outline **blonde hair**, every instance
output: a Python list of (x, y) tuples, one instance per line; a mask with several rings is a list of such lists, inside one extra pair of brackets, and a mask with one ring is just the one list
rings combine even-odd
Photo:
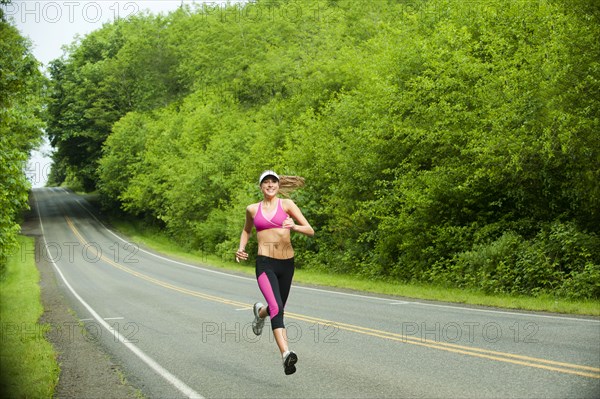
[(305, 178), (298, 176), (287, 176), (283, 175), (279, 177), (279, 192), (284, 196), (289, 196), (290, 193), (299, 188), (304, 187), (305, 183)]

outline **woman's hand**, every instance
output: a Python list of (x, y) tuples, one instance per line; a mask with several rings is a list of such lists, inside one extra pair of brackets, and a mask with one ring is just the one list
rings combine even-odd
[(290, 229), (293, 232), (296, 225), (294, 221), (291, 217), (288, 216), (283, 222), (282, 225), (282, 227), (286, 229)]
[(284, 199), (286, 200), (282, 200), (283, 210), (290, 216), (283, 222), (282, 227), (290, 229), (292, 231), (312, 237), (314, 235), (314, 231), (307, 220), (303, 215), (301, 211), (293, 201), (289, 199)]
[(235, 256), (238, 263), (241, 261), (239, 260), (244, 260), (244, 261), (248, 259), (248, 255), (245, 251), (244, 249), (238, 249)]

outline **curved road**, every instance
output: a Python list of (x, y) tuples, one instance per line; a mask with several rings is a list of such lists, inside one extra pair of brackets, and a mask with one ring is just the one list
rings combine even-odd
[(34, 189), (34, 207), (40, 220), (47, 258), (53, 265), (58, 278), (91, 339), (96, 339), (122, 366), (130, 382), (150, 398), (204, 397), (209, 398), (385, 398), (600, 398), (600, 320), (591, 318), (514, 312), (337, 292), (294, 285), (288, 302), (286, 317), (291, 346), (299, 355), (297, 374), (285, 376), (267, 323), (263, 337), (254, 337), (251, 328), (251, 304), (261, 298), (255, 279), (178, 262), (143, 249), (114, 233), (99, 222), (89, 204), (76, 195), (61, 188)]

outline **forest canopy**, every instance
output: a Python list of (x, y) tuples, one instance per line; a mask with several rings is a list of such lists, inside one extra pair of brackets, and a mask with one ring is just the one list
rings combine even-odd
[(255, 178), (265, 169), (305, 177), (306, 186), (292, 195), (317, 232), (315, 238), (293, 237), (300, 266), (394, 281), (428, 283), (500, 293), (533, 295), (546, 294), (574, 298), (600, 298), (600, 106), (600, 8), (594, 0), (476, 1), (448, 0), (383, 1), (328, 1), (298, 0), (185, 6), (167, 15), (140, 14), (108, 24), (72, 44), (66, 56), (52, 62), (47, 130), (55, 149), (52, 181), (99, 191), (105, 205), (160, 226), (184, 247), (232, 257), (243, 225), (245, 205), (261, 199)]

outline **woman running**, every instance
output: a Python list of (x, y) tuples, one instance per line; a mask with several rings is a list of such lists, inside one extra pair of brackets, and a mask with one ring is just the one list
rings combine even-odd
[(296, 370), (297, 355), (289, 350), (285, 326), (283, 320), (284, 309), (289, 293), (294, 272), (294, 251), (291, 244), (291, 230), (309, 236), (314, 236), (314, 231), (296, 204), (290, 199), (281, 199), (277, 197), (280, 190), (280, 178), (272, 169), (262, 173), (259, 179), (259, 184), (264, 197), (261, 202), (249, 205), (246, 209), (246, 220), (240, 239), (240, 244), (236, 254), (236, 262), (249, 259), (245, 249), (252, 232), (252, 227), (256, 227), (258, 244), (258, 254), (256, 260), (256, 275), (259, 287), (267, 303), (267, 307), (258, 301), (253, 307), (254, 318), (253, 323), (253, 332), (257, 335), (261, 335), (266, 315), (270, 317), (273, 334), (282, 356), (284, 371), (286, 375), (293, 374)]

